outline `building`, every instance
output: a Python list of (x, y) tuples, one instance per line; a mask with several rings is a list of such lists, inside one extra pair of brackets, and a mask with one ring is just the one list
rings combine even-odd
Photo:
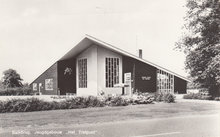
[(60, 59), (56, 62), (35, 80), (31, 84), (32, 89), (37, 92), (40, 92), (44, 95), (58, 95), (75, 94), (80, 96), (83, 95), (93, 95), (95, 96), (102, 92), (106, 94), (116, 94), (131, 95), (132, 91), (147, 92), (159, 92), (182, 93), (186, 93), (187, 79), (177, 74), (146, 60), (142, 59), (142, 50), (139, 51), (139, 57), (120, 49), (86, 34), (86, 37), (82, 40), (73, 48)]

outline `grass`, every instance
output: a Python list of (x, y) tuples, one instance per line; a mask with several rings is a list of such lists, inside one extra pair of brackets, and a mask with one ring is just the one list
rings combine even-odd
[(36, 112), (9, 113), (5, 113), (0, 114), (0, 120), (2, 128), (7, 128), (22, 127), (24, 128), (29, 126), (34, 127), (47, 126), (52, 124), (57, 125), (63, 126), (73, 124), (99, 123), (105, 122), (122, 121), (126, 120), (147, 119), (163, 117), (179, 116), (208, 114), (219, 113), (220, 108), (220, 104), (205, 103), (192, 101), (185, 102), (180, 102), (168, 104), (169, 103), (160, 103), (144, 105), (133, 105), (118, 107), (112, 107), (94, 108), (78, 109), (60, 110), (56, 110)]

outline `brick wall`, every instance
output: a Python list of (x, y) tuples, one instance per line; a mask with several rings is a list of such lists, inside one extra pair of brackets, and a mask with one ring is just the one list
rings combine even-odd
[[(76, 93), (76, 60), (77, 59), (73, 58), (72, 59), (61, 61), (58, 62), (58, 87), (60, 91), (60, 95), (66, 95), (66, 93)], [(69, 73), (65, 73), (65, 71), (67, 68), (71, 69), (71, 72)]]
[(129, 57), (125, 57), (124, 55), (123, 60), (123, 81), (124, 79), (124, 73), (131, 72), (132, 76), (131, 77), (134, 83), (132, 83), (132, 87), (136, 90), (142, 92), (156, 92), (156, 68), (151, 66), (147, 64), (131, 58)]
[(174, 91), (175, 93), (184, 94), (186, 93), (187, 82), (186, 81), (179, 78), (175, 76), (174, 79)]
[[(57, 89), (58, 91), (57, 84), (57, 78), (58, 80), (57, 71), (57, 63), (54, 64), (43, 73), (35, 80), (33, 81), (31, 85), (33, 91), (33, 83), (37, 83), (37, 90), (39, 93), (39, 84), (42, 83), (41, 89), (40, 90), (43, 95), (57, 95)], [(46, 90), (45, 87), (45, 80), (47, 79), (52, 79), (53, 83), (52, 88), (52, 90)]]

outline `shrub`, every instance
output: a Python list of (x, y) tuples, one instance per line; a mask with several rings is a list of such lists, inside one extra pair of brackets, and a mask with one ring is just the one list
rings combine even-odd
[(194, 97), (193, 98), (194, 94), (195, 93), (189, 93), (191, 94), (187, 94), (182, 97), (185, 99), (193, 99)]
[(155, 101), (160, 102), (162, 101), (168, 103), (174, 103), (175, 101), (175, 96), (173, 94), (169, 93), (156, 93), (155, 96)]
[(214, 100), (216, 101), (220, 101), (220, 97), (215, 97)]
[(172, 103), (175, 102), (175, 96), (173, 94), (169, 93), (165, 94), (164, 95), (163, 101), (168, 103)]
[(47, 102), (45, 102), (40, 100), (36, 98), (29, 98), (27, 99), (13, 99), (5, 101), (1, 101), (0, 104), (1, 104), (0, 107), (0, 111), (1, 113), (8, 112), (26, 112), (35, 111), (44, 110), (46, 109), (42, 107), (45, 107), (45, 103), (49, 103)]
[(185, 99), (193, 99), (206, 100), (212, 100), (213, 98), (209, 95), (205, 94), (198, 92), (200, 93), (193, 93), (187, 94), (182, 97)]
[(149, 93), (134, 93), (132, 97), (132, 100), (133, 104), (148, 104), (153, 103), (154, 99), (154, 95)]
[(125, 106), (129, 105), (129, 100), (120, 96), (115, 96), (117, 97), (109, 97), (107, 98), (107, 102), (110, 101), (110, 103), (107, 103), (108, 105), (113, 106)]
[[(76, 97), (64, 100), (65, 101), (58, 102), (54, 101), (52, 102), (48, 102), (43, 100), (39, 100), (38, 98), (17, 99), (13, 99), (5, 101), (0, 101), (0, 113), (11, 112), (22, 112), (41, 111), (46, 110), (65, 109), (74, 109), (78, 108), (97, 107), (101, 107), (105, 106), (105, 102), (97, 98), (97, 97), (90, 96), (88, 97)], [(113, 102), (115, 106), (116, 105), (124, 105), (123, 103), (119, 103), (119, 101)]]
[(87, 106), (90, 107), (101, 107), (105, 106), (105, 102), (102, 100), (98, 98), (93, 96), (89, 96), (86, 101)]
[(0, 89), (0, 96), (4, 96), (19, 95), (33, 95), (33, 94), (32, 90), (28, 87), (19, 87), (15, 88), (12, 88)]
[(126, 106), (130, 104), (147, 104), (151, 103), (155, 100), (158, 101), (162, 101), (170, 103), (170, 102), (174, 102), (175, 97), (171, 94), (168, 93), (164, 94), (157, 94), (157, 95), (146, 93), (141, 93), (139, 94), (134, 94), (133, 97), (123, 96), (102, 96), (96, 97), (92, 96), (84, 97), (79, 97), (75, 96), (58, 102), (55, 101), (49, 102), (36, 98), (16, 99), (12, 99), (4, 101), (0, 101), (0, 113), (13, 112), (22, 112), (41, 111), (46, 110), (65, 109), (73, 109), (82, 108), (93, 107), (114, 106)]
[(155, 95), (155, 100), (156, 102), (160, 102), (163, 101), (163, 94), (161, 93), (158, 94), (157, 92)]

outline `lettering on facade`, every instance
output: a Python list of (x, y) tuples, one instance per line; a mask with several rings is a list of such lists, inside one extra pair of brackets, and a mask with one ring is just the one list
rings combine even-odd
[(142, 76), (141, 79), (144, 80), (150, 80), (152, 78), (149, 76)]

